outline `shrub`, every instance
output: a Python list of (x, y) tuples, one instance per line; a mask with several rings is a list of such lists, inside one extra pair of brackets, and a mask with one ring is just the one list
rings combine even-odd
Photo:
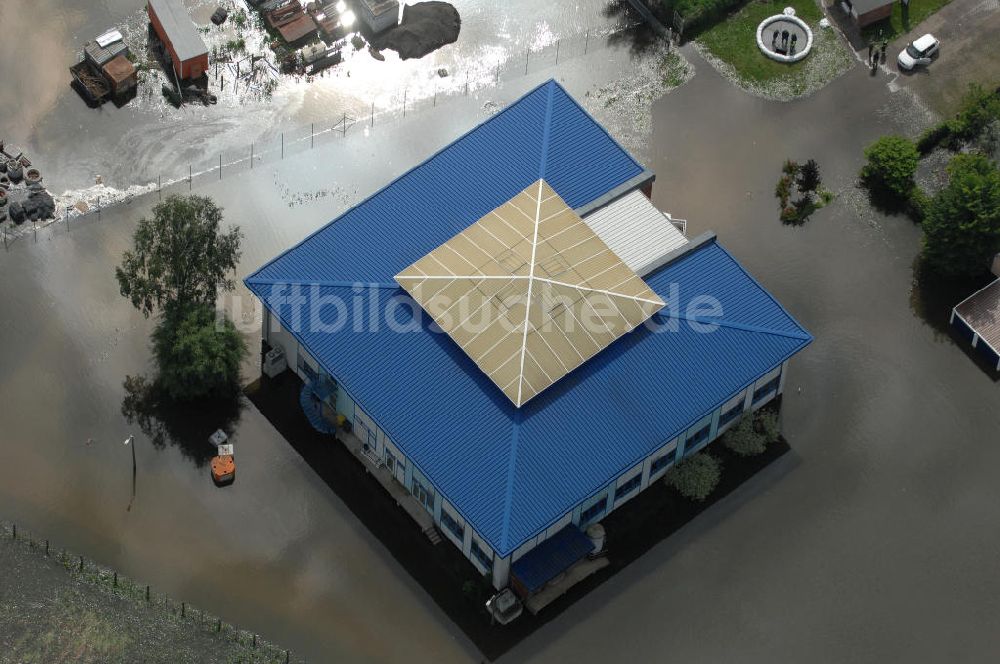
[(757, 425), (765, 439), (765, 444), (770, 444), (777, 441), (780, 435), (780, 425), (777, 412), (771, 409), (757, 410)]
[(740, 456), (755, 456), (764, 452), (768, 442), (763, 434), (757, 433), (754, 423), (754, 418), (752, 414), (744, 414), (738, 423), (723, 434), (722, 439), (723, 444), (729, 449)]
[(861, 179), (869, 189), (887, 193), (899, 201), (905, 201), (909, 196), (914, 186), (914, 176), (919, 160), (919, 155), (912, 141), (900, 136), (891, 135), (880, 138), (865, 149), (866, 162), (861, 172)]
[(785, 206), (780, 213), (780, 221), (787, 223), (793, 223), (799, 220), (799, 211), (793, 206)]
[(923, 132), (916, 144), (917, 151), (922, 155), (926, 155), (933, 151), (936, 147), (947, 140), (952, 132), (947, 122), (945, 122), (930, 128)]
[(987, 157), (977, 154), (959, 154), (952, 159), (948, 166), (949, 184), (935, 196), (927, 209), (923, 223), (924, 233), (923, 257), (927, 265), (939, 274), (948, 277), (973, 277), (981, 274), (989, 268), (990, 261), (1000, 248), (1000, 171)]
[(799, 166), (797, 162), (787, 158), (782, 167), (782, 172), (790, 177), (794, 177), (798, 174), (799, 170)]
[(976, 138), (994, 121), (1000, 118), (1000, 93), (989, 91), (977, 84), (971, 84), (968, 91), (964, 97), (959, 111), (955, 118), (947, 122), (950, 134), (952, 148), (957, 149), (962, 142), (967, 142)]
[(677, 462), (665, 475), (664, 482), (675, 489), (682, 495), (692, 500), (703, 502), (717, 486), (721, 476), (721, 463), (709, 454), (702, 452)]
[(914, 221), (921, 224), (926, 217), (933, 199), (918, 187), (914, 187), (907, 203), (906, 211), (909, 217)]
[(804, 194), (817, 191), (821, 183), (820, 171), (817, 163), (814, 159), (810, 159), (799, 168), (799, 173), (797, 181), (797, 185), (800, 192)]
[(791, 193), (792, 179), (791, 175), (783, 175), (779, 180), (776, 186), (775, 192), (775, 196), (780, 199), (783, 207), (786, 206)]

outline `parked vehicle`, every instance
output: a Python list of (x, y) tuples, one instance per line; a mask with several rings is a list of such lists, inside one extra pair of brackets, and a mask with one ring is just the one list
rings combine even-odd
[(910, 70), (919, 65), (928, 65), (934, 56), (939, 52), (940, 41), (931, 34), (928, 33), (907, 45), (900, 53), (897, 60), (898, 64), (901, 69)]

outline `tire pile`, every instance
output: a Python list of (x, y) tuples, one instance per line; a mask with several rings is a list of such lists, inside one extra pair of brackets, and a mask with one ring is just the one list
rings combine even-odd
[(52, 197), (44, 188), (40, 172), (34, 168), (26, 167), (20, 159), (6, 159), (0, 156), (0, 224), (8, 220), (18, 226), (28, 220), (41, 221), (53, 218), (55, 214), (55, 203)]

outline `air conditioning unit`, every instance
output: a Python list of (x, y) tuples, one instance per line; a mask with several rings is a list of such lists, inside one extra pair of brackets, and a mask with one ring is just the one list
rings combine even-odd
[(264, 360), (262, 369), (264, 374), (271, 378), (273, 378), (285, 371), (288, 367), (284, 351), (281, 347), (276, 346), (266, 353)]

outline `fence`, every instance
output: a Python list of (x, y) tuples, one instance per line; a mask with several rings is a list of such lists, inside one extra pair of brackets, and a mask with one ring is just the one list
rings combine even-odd
[[(590, 29), (581, 34), (559, 39), (540, 49), (526, 49), (523, 55), (513, 55), (497, 65), (482, 65), (475, 71), (452, 72), (449, 76), (436, 79), (434, 93), (419, 99), (410, 98), (407, 87), (385, 99), (373, 99), (367, 108), (356, 107), (333, 114), (327, 120), (296, 128), (273, 132), (262, 139), (238, 148), (228, 149), (215, 156), (191, 163), (180, 172), (162, 173), (152, 181), (129, 184), (115, 189), (107, 196), (98, 195), (83, 201), (82, 211), (70, 203), (58, 206), (55, 219), (13, 226), (10, 221), (3, 223), (3, 240), (5, 249), (32, 235), (37, 239), (38, 230), (57, 223), (69, 225), (75, 220), (101, 218), (103, 208), (151, 195), (161, 199), (167, 194), (192, 192), (194, 187), (250, 171), (265, 164), (277, 162), (293, 155), (325, 145), (364, 129), (372, 130), (400, 121), (409, 115), (435, 108), (453, 97), (464, 97), (511, 82), (601, 50), (630, 42), (631, 33), (645, 24), (640, 22), (599, 29)], [(226, 63), (219, 74), (223, 76), (235, 63)], [(247, 94), (255, 94), (249, 85)], [(428, 76), (433, 77), (435, 72), (427, 71)]]
[(0, 522), (0, 537), (5, 545), (22, 546), (39, 556), (55, 559), (77, 581), (97, 588), (116, 597), (131, 602), (134, 609), (158, 612), (160, 617), (185, 623), (191, 628), (217, 634), (219, 639), (232, 644), (227, 661), (249, 664), (301, 664), (306, 661), (294, 656), (292, 652), (270, 643), (256, 633), (230, 624), (210, 613), (174, 599), (115, 571), (100, 565), (81, 555), (51, 545), (50, 541), (33, 535), (14, 523)]

